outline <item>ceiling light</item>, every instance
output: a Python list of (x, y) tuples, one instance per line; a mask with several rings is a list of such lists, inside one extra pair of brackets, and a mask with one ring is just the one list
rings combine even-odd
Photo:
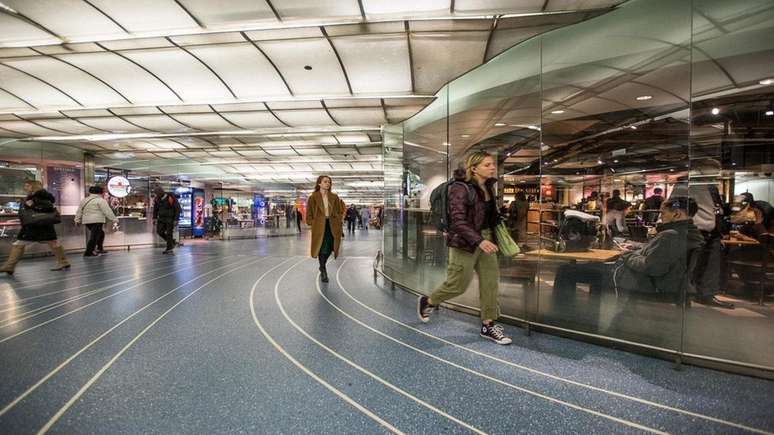
[(466, 134), (461, 135), (462, 138), (468, 138), (472, 135)]
[(766, 116), (774, 116), (774, 110), (767, 110), (765, 113)]
[(670, 168), (669, 170), (670, 172), (674, 172), (674, 168)]
[(711, 112), (714, 115), (718, 115), (720, 112), (719, 108), (716, 107), (712, 109)]
[(633, 125), (632, 126), (631, 124), (630, 129), (636, 130), (637, 128), (637, 126)]
[(640, 101), (644, 101), (649, 100), (653, 98), (651, 95), (642, 95), (636, 97), (636, 100)]
[(602, 165), (604, 162), (601, 160), (597, 160), (597, 164)]
[(774, 83), (774, 79), (768, 78), (770, 79), (766, 79), (759, 81), (759, 84), (764, 85), (772, 85), (770, 84)]
[(501, 127), (506, 126), (506, 124), (501, 122), (498, 122), (493, 125), (496, 127)]
[(533, 130), (540, 131), (540, 127), (533, 125), (529, 125), (528, 128)]
[(553, 114), (562, 114), (566, 112), (563, 110), (555, 110), (550, 112)]
[(616, 158), (616, 160), (614, 160), (614, 163), (618, 163), (619, 162)]

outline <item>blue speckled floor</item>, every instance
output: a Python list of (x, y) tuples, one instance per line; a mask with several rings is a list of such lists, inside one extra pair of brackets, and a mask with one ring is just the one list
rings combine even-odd
[(47, 273), (52, 259), (23, 260), (15, 277), (0, 279), (0, 433), (20, 434), (44, 431), (55, 433), (472, 433), (774, 433), (774, 382), (692, 367), (676, 373), (668, 362), (542, 334), (525, 335), (519, 328), (505, 327), (515, 343), (500, 347), (477, 337), (477, 318), (442, 309), (425, 325), (416, 320), (414, 297), (374, 282), (371, 267), (380, 232), (345, 238), (345, 255), (329, 264), (330, 284), (317, 284), (317, 261), (306, 257), (307, 236), (190, 244), (178, 250), (177, 257), (164, 256), (157, 250), (145, 249), (88, 259), (73, 256), (70, 272)]

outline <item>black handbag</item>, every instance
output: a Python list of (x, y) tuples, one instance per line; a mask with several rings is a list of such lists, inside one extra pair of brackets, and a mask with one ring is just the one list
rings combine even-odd
[(53, 225), (61, 223), (61, 216), (58, 210), (54, 210), (49, 212), (43, 212), (28, 208), (23, 208), (19, 210), (19, 217), (23, 226), (44, 226)]

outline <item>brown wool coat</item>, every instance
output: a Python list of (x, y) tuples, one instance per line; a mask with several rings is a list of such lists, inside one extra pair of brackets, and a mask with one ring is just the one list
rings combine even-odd
[[(325, 231), (325, 212), (323, 199), (319, 191), (311, 194), (307, 201), (307, 214), (306, 219), (307, 225), (311, 226), (312, 233), (311, 248), (310, 253), (312, 258), (316, 258), (321, 248)], [(334, 240), (334, 258), (338, 257), (340, 250), (342, 235), (342, 228), (344, 216), (346, 212), (346, 207), (344, 203), (336, 194), (329, 192), (328, 196), (330, 211), (330, 225)]]

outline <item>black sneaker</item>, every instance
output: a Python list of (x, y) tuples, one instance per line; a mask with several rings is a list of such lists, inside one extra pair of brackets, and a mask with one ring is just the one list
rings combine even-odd
[(174, 249), (166, 249), (166, 250), (161, 253), (164, 254), (174, 255)]
[(503, 327), (499, 325), (493, 324), (489, 326), (482, 324), (480, 334), (480, 336), (491, 340), (499, 344), (504, 345), (512, 344), (512, 340), (503, 333)]
[(734, 304), (717, 299), (715, 296), (710, 296), (708, 297), (697, 297), (696, 302), (703, 305), (714, 306), (719, 308), (730, 309), (735, 309)]
[(417, 312), (419, 319), (424, 323), (428, 323), (430, 314), (437, 308), (434, 306), (429, 304), (428, 300), (430, 299), (426, 296), (419, 296), (417, 303)]

